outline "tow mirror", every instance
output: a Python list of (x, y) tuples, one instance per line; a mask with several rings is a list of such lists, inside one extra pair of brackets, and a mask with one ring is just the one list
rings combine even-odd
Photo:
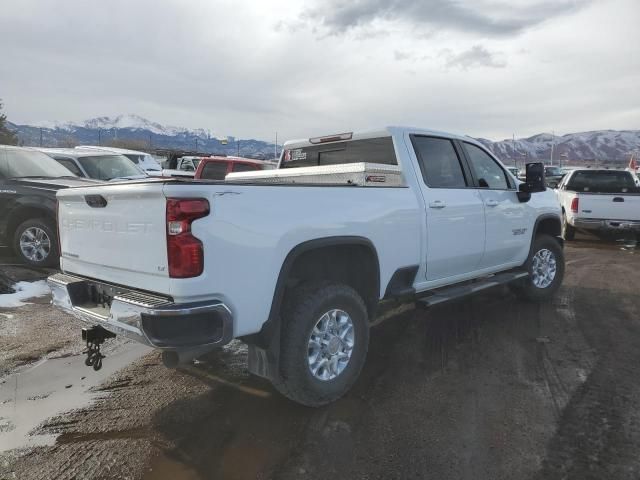
[(544, 164), (540, 162), (528, 163), (526, 166), (526, 175), (524, 183), (520, 184), (519, 188), (518, 197), (522, 203), (530, 199), (532, 193), (542, 192), (546, 190)]

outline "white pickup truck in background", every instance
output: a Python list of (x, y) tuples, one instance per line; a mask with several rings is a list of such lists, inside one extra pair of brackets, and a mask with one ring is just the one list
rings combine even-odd
[(570, 240), (574, 238), (576, 229), (601, 232), (626, 231), (640, 232), (640, 186), (637, 178), (632, 172), (620, 170), (606, 170), (578, 169), (567, 174), (558, 187), (557, 194), (562, 208), (563, 218), (563, 235), (565, 239)]
[(270, 379), (279, 391), (303, 405), (321, 405), (339, 398), (353, 385), (364, 363), (368, 347), (370, 324), (386, 305), (406, 301), (432, 305), (509, 282), (516, 293), (531, 299), (546, 299), (559, 288), (564, 272), (560, 208), (553, 192), (545, 189), (542, 164), (528, 164), (527, 182), (520, 184), (490, 152), (468, 137), (412, 128), (390, 127), (376, 132), (350, 133), (286, 142), (279, 169), (228, 175), (226, 182), (158, 179), (87, 188), (72, 188), (58, 192), (62, 272), (49, 278), (54, 304), (99, 329), (91, 335), (102, 340), (101, 329), (123, 335), (163, 350), (164, 363), (172, 367), (238, 338), (249, 344), (249, 371)]

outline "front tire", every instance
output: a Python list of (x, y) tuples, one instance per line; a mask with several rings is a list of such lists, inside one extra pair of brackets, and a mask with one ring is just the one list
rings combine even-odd
[(14, 235), (14, 250), (17, 256), (26, 264), (37, 267), (53, 267), (57, 266), (59, 261), (57, 237), (54, 226), (46, 220), (41, 218), (27, 220), (20, 224), (17, 228)]
[(564, 254), (560, 244), (554, 237), (542, 234), (535, 237), (529, 256), (524, 266), (527, 270), (529, 275), (522, 283), (516, 284), (511, 288), (518, 296), (527, 300), (536, 301), (543, 301), (548, 299), (554, 295), (560, 287), (564, 276), (565, 263), (564, 260)]
[(369, 339), (369, 324), (367, 310), (361, 296), (352, 288), (343, 284), (315, 283), (294, 289), (289, 295), (283, 310), (279, 366), (279, 377), (273, 384), (283, 395), (300, 404), (315, 407), (333, 402), (345, 394), (356, 381), (365, 362)]

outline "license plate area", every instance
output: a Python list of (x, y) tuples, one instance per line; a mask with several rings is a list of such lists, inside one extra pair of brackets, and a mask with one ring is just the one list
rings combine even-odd
[(101, 312), (108, 317), (109, 312), (114, 297), (119, 294), (126, 292), (126, 289), (98, 282), (86, 281), (81, 281), (68, 285), (69, 294), (71, 298), (73, 306), (96, 311), (96, 313)]

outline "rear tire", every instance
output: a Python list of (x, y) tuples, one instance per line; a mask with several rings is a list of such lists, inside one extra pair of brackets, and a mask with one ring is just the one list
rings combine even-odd
[(14, 250), (17, 256), (26, 264), (37, 267), (57, 267), (59, 263), (59, 259), (57, 235), (54, 225), (49, 221), (43, 218), (36, 218), (27, 220), (20, 224), (17, 228), (14, 234)]
[(575, 227), (574, 227), (568, 223), (566, 216), (567, 215), (563, 212), (562, 235), (564, 239), (570, 241), (574, 239), (575, 235)]
[(369, 339), (369, 326), (367, 310), (361, 296), (352, 288), (344, 284), (313, 283), (295, 289), (288, 296), (283, 310), (278, 379), (273, 382), (276, 389), (293, 401), (308, 406), (316, 407), (335, 401), (346, 393), (356, 381), (365, 362)]
[(544, 234), (535, 237), (529, 256), (524, 265), (530, 275), (521, 282), (511, 285), (512, 291), (521, 298), (532, 301), (543, 301), (548, 299), (554, 295), (560, 287), (564, 276), (565, 263), (564, 262), (564, 254), (560, 244), (555, 238)]

